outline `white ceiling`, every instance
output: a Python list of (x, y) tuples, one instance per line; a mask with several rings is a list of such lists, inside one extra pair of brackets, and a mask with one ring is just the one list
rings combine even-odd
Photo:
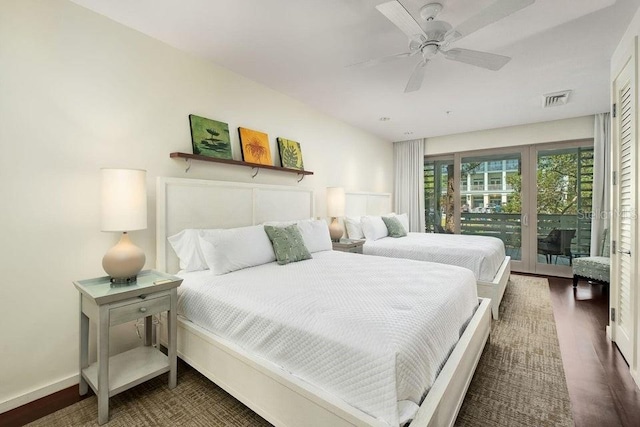
[[(425, 81), (420, 91), (406, 94), (402, 92), (418, 58), (414, 57), (366, 68), (348, 68), (350, 64), (407, 51), (407, 37), (374, 7), (386, 0), (73, 0), (77, 3), (180, 49), (209, 59), (218, 64), (299, 100), (332, 116), (391, 141), (449, 134), (588, 115), (609, 110), (609, 59), (639, 5), (640, 0), (538, 0), (532, 5), (457, 42), (454, 46), (506, 55), (514, 58), (502, 70), (495, 72), (448, 60), (440, 55), (429, 63)], [(438, 0), (445, 6), (438, 18), (456, 26), (495, 0)], [(573, 91), (568, 105), (542, 109), (542, 94), (566, 89)], [(400, 0), (416, 18), (419, 8), (428, 0)], [(390, 117), (390, 121), (379, 121), (380, 117)]]

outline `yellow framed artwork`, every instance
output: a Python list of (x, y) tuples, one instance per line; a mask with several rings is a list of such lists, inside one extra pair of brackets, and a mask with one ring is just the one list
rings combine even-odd
[(241, 149), (244, 161), (246, 162), (267, 165), (272, 165), (272, 160), (269, 145), (268, 134), (246, 128), (238, 127)]

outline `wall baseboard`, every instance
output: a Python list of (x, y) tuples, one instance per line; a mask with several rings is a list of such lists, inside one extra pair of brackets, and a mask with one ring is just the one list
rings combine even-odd
[(0, 403), (0, 414), (11, 410), (62, 390), (75, 385), (79, 383), (79, 376), (76, 374), (56, 382), (10, 399)]

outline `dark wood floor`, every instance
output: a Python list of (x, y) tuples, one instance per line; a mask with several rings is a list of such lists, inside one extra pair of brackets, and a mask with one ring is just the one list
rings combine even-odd
[(594, 285), (581, 281), (575, 291), (570, 279), (549, 277), (551, 296), (559, 341), (567, 383), (571, 401), (575, 426), (640, 426), (640, 391), (631, 377), (628, 366), (615, 345), (606, 339), (605, 328), (608, 322), (609, 299), (608, 289), (601, 285)]
[[(606, 339), (605, 328), (607, 324), (609, 300), (607, 290), (600, 285), (591, 285), (582, 281), (575, 291), (570, 279), (549, 277), (552, 302), (567, 383), (570, 395), (575, 425), (580, 427), (603, 426), (611, 427), (618, 426), (640, 427), (640, 391), (631, 377), (626, 362), (615, 346)], [(77, 386), (57, 393), (0, 415), (0, 426), (20, 426), (74, 403), (79, 400)]]
[(75, 403), (93, 394), (91, 390), (84, 396), (79, 396), (79, 390), (77, 385), (57, 392), (50, 395), (4, 413), (0, 414), (0, 427), (13, 427), (22, 426)]

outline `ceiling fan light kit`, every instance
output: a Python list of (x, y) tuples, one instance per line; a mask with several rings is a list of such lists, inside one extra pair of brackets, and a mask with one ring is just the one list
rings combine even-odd
[(534, 3), (536, 0), (498, 0), (478, 13), (454, 28), (449, 23), (442, 21), (436, 21), (435, 17), (442, 11), (443, 7), (442, 3), (428, 3), (420, 9), (420, 24), (413, 17), (399, 1), (393, 0), (376, 6), (377, 9), (409, 38), (409, 52), (401, 53), (383, 58), (366, 61), (355, 65), (373, 65), (421, 53), (422, 58), (416, 65), (404, 91), (410, 92), (419, 90), (423, 84), (427, 63), (440, 52), (447, 59), (495, 71), (500, 69), (509, 62), (511, 58), (495, 54), (460, 48), (449, 49), (450, 44), (455, 42)]

